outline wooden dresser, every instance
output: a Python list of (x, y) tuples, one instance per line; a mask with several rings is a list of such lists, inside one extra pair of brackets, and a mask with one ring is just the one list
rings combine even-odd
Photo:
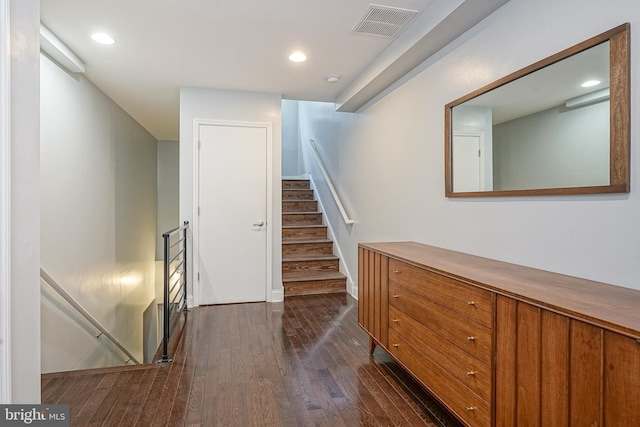
[(498, 426), (581, 427), (585, 426), (640, 427), (640, 291), (605, 284), (488, 259), (411, 242), (363, 244), (359, 245), (359, 324), (371, 337), (370, 353), (379, 344), (455, 416), (466, 425), (477, 427)]

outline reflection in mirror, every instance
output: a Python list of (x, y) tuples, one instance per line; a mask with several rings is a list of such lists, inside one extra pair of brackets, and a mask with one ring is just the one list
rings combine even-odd
[[(446, 144), (447, 196), (555, 194), (614, 192), (628, 192), (628, 138), (629, 134), (628, 81), (628, 46), (627, 25), (623, 25), (516, 73), (446, 106)], [(623, 41), (616, 40), (613, 48), (609, 40), (621, 33), (625, 36)], [(615, 111), (611, 112), (610, 101), (613, 96)]]

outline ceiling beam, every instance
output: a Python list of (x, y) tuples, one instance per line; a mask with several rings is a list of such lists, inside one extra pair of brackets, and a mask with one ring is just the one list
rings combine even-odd
[(510, 0), (456, 0), (434, 0), (421, 14), (406, 32), (402, 34), (365, 68), (360, 75), (335, 98), (337, 112), (355, 112), (372, 101), (399, 80), (450, 43), (508, 2)]

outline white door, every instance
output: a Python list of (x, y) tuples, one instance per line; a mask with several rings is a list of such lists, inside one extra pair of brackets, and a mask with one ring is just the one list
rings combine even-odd
[(224, 125), (199, 125), (199, 182), (198, 197), (199, 205), (198, 228), (198, 271), (200, 275), (200, 304), (217, 304), (260, 301), (266, 301), (267, 226), (266, 222), (267, 192), (267, 129), (263, 127)]
[(456, 134), (453, 138), (453, 147), (452, 152), (454, 168), (453, 169), (453, 188), (455, 192), (482, 191), (483, 187), (481, 148), (481, 139), (479, 135), (466, 135)]

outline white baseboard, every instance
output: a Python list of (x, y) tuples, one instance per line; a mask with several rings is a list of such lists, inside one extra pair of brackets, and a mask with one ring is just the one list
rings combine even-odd
[(354, 299), (358, 300), (358, 286), (351, 280), (349, 280), (349, 283), (348, 292)]
[(283, 180), (287, 180), (304, 179), (308, 179), (309, 177), (307, 173), (301, 175), (295, 176), (282, 176), (281, 179)]
[(283, 293), (283, 288), (279, 288), (281, 289), (276, 289), (271, 291), (270, 299), (267, 300), (267, 302), (281, 302), (284, 300)]

